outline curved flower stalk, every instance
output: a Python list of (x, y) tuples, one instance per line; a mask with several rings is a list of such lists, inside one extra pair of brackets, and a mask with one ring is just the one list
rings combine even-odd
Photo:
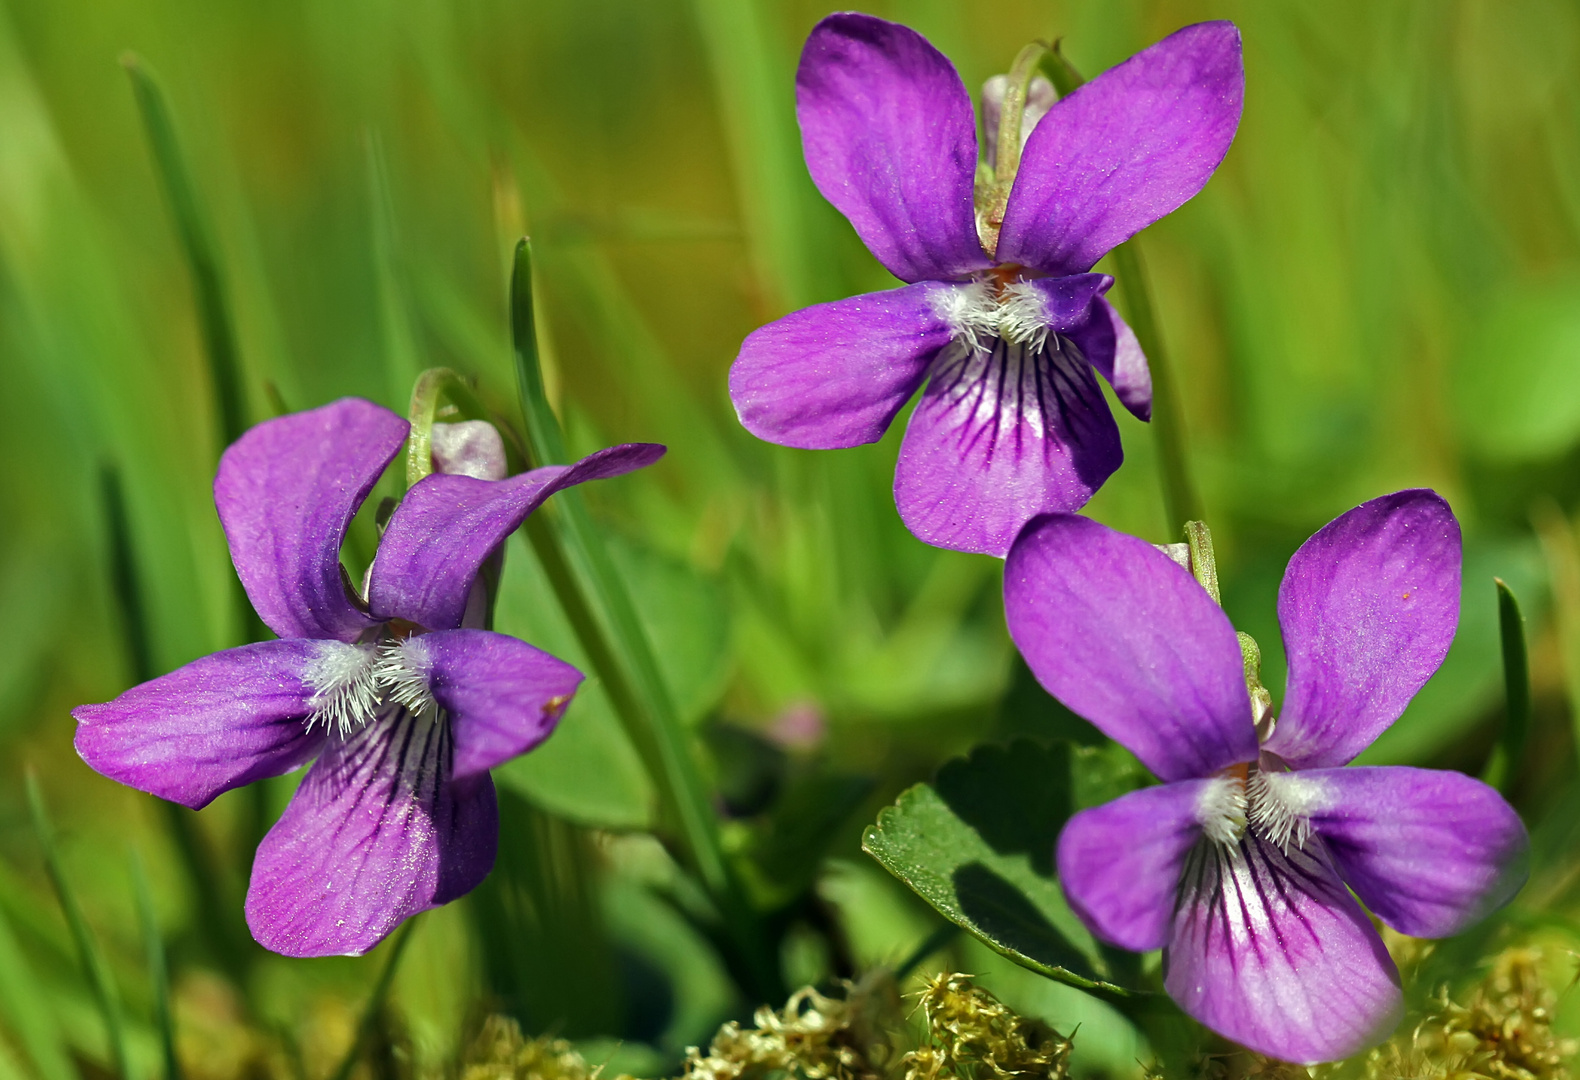
[(556, 490), (646, 466), (664, 453), (660, 445), (632, 444), (605, 449), (570, 466), (550, 466), (505, 479), (498, 433), (467, 424), (436, 430), (434, 457), (443, 470), (415, 484), (388, 521), (361, 594), (347, 580), (338, 555), (350, 520), (408, 436), (408, 422), (369, 401), (347, 399), (255, 426), (225, 452), (215, 480), (215, 501), (237, 571), (257, 613), (280, 638), (211, 654), (101, 704), (77, 707), (76, 750), (93, 769), (122, 783), (198, 810), (224, 791), (316, 761), (256, 854), (246, 904), (248, 927), (263, 946), (293, 957), (364, 953), (411, 915), (458, 898), (479, 884), (494, 864), (498, 820), (489, 768), (539, 745), (550, 734), (583, 677), (575, 668), (516, 639), (478, 628), (486, 605), (478, 571), (528, 515)]
[(1290, 666), (1283, 712), (1258, 716), (1246, 686), (1241, 649), (1229, 620), (1188, 573), (1153, 546), (1076, 515), (1052, 515), (1030, 523), (1007, 558), (1005, 594), (1008, 628), (1035, 675), (1052, 694), (1130, 750), (1164, 782), (1074, 815), (1059, 839), (1057, 870), (1072, 907), (1097, 937), (1133, 951), (1163, 948), (1165, 988), (1187, 1013), (1216, 1031), (1268, 1056), (1305, 1063), (1342, 1059), (1382, 1040), (1403, 1011), (1398, 972), (1361, 904), (1402, 934), (1434, 938), (1456, 933), (1510, 899), (1525, 879), (1528, 838), (1519, 817), (1491, 787), (1459, 773), (1403, 767), (1343, 767), (1390, 725), (1443, 660), (1459, 619), (1461, 545), (1458, 525), (1444, 500), (1418, 489), (1375, 499), (1330, 522), (1295, 553), (1280, 588), (1279, 617)]
[[(820, 21), (806, 42), (797, 77), (797, 107), (808, 168), (820, 191), (846, 216), (877, 259), (907, 286), (803, 309), (749, 335), (730, 373), (730, 393), (743, 426), (766, 441), (799, 448), (842, 448), (877, 441), (920, 385), (928, 383), (906, 429), (893, 488), (899, 514), (916, 537), (936, 546), (1003, 555), (1025, 522), (1037, 514), (1081, 508), (1123, 460), (1118, 429), (1095, 377), (1101, 372), (1126, 407), (1143, 420), (1150, 418), (1151, 386), (1147, 363), (1132, 333), (1104, 297), (1113, 279), (1088, 271), (1110, 249), (1197, 194), (1228, 150), (1240, 117), (1244, 83), (1238, 30), (1228, 21), (1188, 26), (1053, 103), (1047, 84), (1033, 83), (1025, 118), (1035, 118), (1006, 197), (995, 169), (1002, 154), (993, 122), (983, 183), (978, 184), (978, 143), (970, 96), (951, 63), (919, 34), (899, 24), (846, 12)], [(990, 120), (1004, 97), (1003, 82), (991, 82), (984, 96)]]

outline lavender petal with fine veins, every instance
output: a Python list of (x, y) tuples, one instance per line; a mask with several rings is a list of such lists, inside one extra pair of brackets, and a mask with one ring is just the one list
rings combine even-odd
[[(575, 668), (519, 640), (466, 624), (480, 568), (528, 515), (556, 490), (644, 467), (664, 452), (649, 443), (612, 447), (568, 466), (551, 466), (501, 480), (503, 451), (497, 432), (459, 424), (440, 431), (433, 473), (412, 487), (386, 527), (363, 598), (349, 590), (338, 556), (350, 521), (406, 438), (407, 422), (366, 400), (345, 400), (257, 425), (225, 452), (215, 484), (216, 504), (240, 578), (260, 615), (281, 638), (206, 656), (104, 703), (76, 707), (76, 750), (90, 766), (110, 778), (197, 809), (228, 790), (314, 762), (286, 810), (257, 850), (246, 903), (247, 923), (260, 944), (291, 957), (365, 953), (413, 914), (451, 901), (474, 888), (492, 868), (499, 824), (489, 768), (535, 747), (551, 733), (583, 677)], [(448, 475), (446, 466), (478, 475)]]
[[(876, 258), (907, 286), (797, 311), (748, 335), (730, 374), (730, 393), (743, 426), (766, 441), (803, 448), (848, 447), (878, 440), (915, 392), (927, 384), (902, 444), (894, 491), (900, 517), (918, 538), (938, 546), (1004, 556), (1024, 522), (1039, 514), (1081, 508), (1123, 460), (1118, 430), (1094, 375), (1108, 379), (1123, 406), (1143, 420), (1151, 418), (1151, 378), (1137, 340), (1104, 297), (1113, 279), (1088, 272), (1109, 249), (1197, 194), (1228, 150), (1240, 117), (1244, 82), (1238, 30), (1228, 22), (1187, 26), (1056, 102), (1046, 83), (1032, 83), (1023, 155), (999, 219), (977, 188), (978, 144), (970, 97), (951, 63), (916, 31), (872, 16), (839, 12), (820, 21), (806, 41), (797, 75), (797, 111), (808, 170), (821, 193), (844, 214)], [(993, 115), (1005, 90), (996, 82), (985, 91), (984, 108)]]
[(1347, 512), (1313, 536), (1291, 560), (1280, 593), (1280, 617), (1291, 662), (1289, 699), (1259, 746), (1245, 685), (1241, 651), (1229, 620), (1186, 570), (1150, 544), (1071, 514), (1051, 514), (1029, 523), (1006, 559), (1005, 610), (1011, 634), (1042, 686), (1132, 752), (1165, 782), (1073, 815), (1058, 840), (1058, 873), (1073, 910), (1099, 939), (1133, 950), (1164, 949), (1165, 987), (1186, 1012), (1220, 1033), (1268, 1056), (1309, 1064), (1348, 1057), (1386, 1038), (1403, 1012), (1398, 973), (1363, 908), (1405, 935), (1454, 935), (1510, 899), (1525, 880), (1529, 843), (1523, 823), (1495, 790), (1460, 773), (1400, 767), (1340, 767), (1391, 723), (1443, 659), (1458, 623), (1461, 533), (1449, 506), (1432, 491), (1414, 490), (1378, 498)]

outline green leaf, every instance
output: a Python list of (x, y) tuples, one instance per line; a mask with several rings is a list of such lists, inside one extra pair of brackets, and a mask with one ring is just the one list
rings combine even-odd
[[(496, 770), (496, 775), (540, 807), (583, 825), (626, 830), (652, 827), (654, 789), (578, 639), (562, 613), (535, 553), (526, 544), (508, 550), (496, 610), (496, 629), (518, 637), (573, 664), (589, 675), (553, 736), (544, 746)], [(649, 550), (609, 539), (610, 557), (629, 586), (642, 628), (657, 645), (659, 667), (683, 723), (693, 726), (718, 703), (729, 673), (729, 609), (721, 587), (686, 566)]]
[(724, 691), (730, 670), (730, 609), (720, 584), (700, 575), (690, 567), (646, 548), (620, 542), (613, 534), (607, 538), (613, 563), (629, 586), (641, 625), (655, 645), (660, 670), (683, 725), (694, 726), (716, 705)]
[(1114, 1002), (1135, 997), (1135, 993), (1111, 982), (1114, 973), (1095, 940), (1071, 911), (1054, 876), (1053, 857), (1058, 834), (1077, 806), (1071, 771), (1078, 752), (1067, 744), (1047, 746), (1019, 740), (1007, 747), (983, 747), (942, 767), (934, 784), (918, 784), (907, 791), (865, 832), (864, 849), (952, 921), (966, 928), (1000, 954), (1042, 975)]
[[(568, 707), (554, 734), (540, 747), (495, 769), (496, 778), (543, 809), (583, 825), (622, 830), (649, 829), (655, 821), (653, 784), (598, 680), (589, 676)], [(558, 604), (553, 591), (531, 547), (524, 543), (509, 547), (503, 568), (495, 613), (496, 630), (515, 636), (590, 673), (586, 655)]]

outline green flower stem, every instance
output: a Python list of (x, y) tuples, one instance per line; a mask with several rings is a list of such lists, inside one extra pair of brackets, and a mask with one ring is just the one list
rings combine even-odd
[(151, 891), (142, 860), (134, 850), (131, 861), (135, 901), (143, 936), (154, 1009), (154, 1018), (159, 1037), (164, 1066), (165, 1080), (181, 1080), (182, 1072), (176, 1047), (173, 1013), (170, 997), (170, 983), (163, 941), (155, 915)]
[(1022, 49), (1013, 62), (1001, 106), (997, 137), (997, 149), (992, 171), (993, 180), (983, 208), (987, 227), (985, 242), (991, 256), (996, 250), (999, 232), (1012, 188), (1019, 168), (1022, 152), (1020, 133), (1029, 85), (1048, 50), (1045, 44), (1033, 41)]
[(125, 1041), (121, 1007), (109, 964), (92, 933), (66, 877), (36, 776), (30, 769), (26, 776), (26, 792), (36, 836), (43, 853), (46, 870), (64, 914), (103, 1023), (113, 1072), (124, 1080), (131, 1080)]
[(433, 472), (431, 438), (433, 425), (437, 421), (441, 397), (448, 398), (463, 417), (494, 421), (463, 376), (448, 368), (431, 368), (422, 372), (415, 382), (407, 416), (411, 427), (407, 443), (406, 482), (408, 489)]
[(1502, 579), (1494, 578), (1498, 595), (1500, 630), (1507, 708), (1504, 726), (1481, 778), (1507, 795), (1512, 787), (1522, 759), (1532, 719), (1532, 698), (1525, 621), (1516, 596)]
[(1124, 299), (1128, 321), (1148, 362), (1152, 383), (1152, 407), (1151, 424), (1157, 449), (1165, 512), (1170, 529), (1177, 523), (1202, 517), (1202, 507), (1188, 470), (1183, 420), (1171, 367), (1159, 331), (1138, 242), (1133, 239), (1118, 246), (1111, 254), (1118, 283)]
[[(1188, 470), (1183, 417), (1170, 363), (1160, 333), (1138, 241), (1132, 238), (1111, 251), (1116, 279), (1124, 301), (1125, 315), (1149, 364), (1152, 383), (1152, 406), (1151, 425), (1156, 444), (1168, 532), (1172, 532), (1181, 523), (1203, 517), (1202, 507)], [(1085, 81), (1063, 55), (1057, 43), (1041, 56), (1040, 69), (1062, 98), (1075, 90)]]
[(348, 1080), (365, 1049), (388, 998), (396, 972), (412, 935), (417, 920), (415, 916), (406, 921), (391, 941), (389, 956), (360, 1018), (351, 1044), (333, 1076), (333, 1080)]
[[(529, 520), (527, 534), (623, 725), (641, 755), (662, 799), (665, 820), (676, 830), (685, 857), (712, 898), (753, 985), (749, 989), (760, 1000), (779, 1000), (785, 993), (776, 959), (761, 930), (760, 922), (724, 854), (710, 798), (638, 614), (577, 491), (560, 492), (553, 521), (541, 515)], [(517, 246), (511, 282), (512, 334), (530, 464), (535, 467), (569, 460), (559, 424), (548, 402), (539, 365), (532, 293), (531, 244), (524, 239)]]

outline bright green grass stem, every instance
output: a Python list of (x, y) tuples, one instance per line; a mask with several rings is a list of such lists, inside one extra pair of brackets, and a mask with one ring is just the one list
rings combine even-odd
[(92, 932), (64, 870), (37, 778), (30, 770), (26, 776), (26, 793), (36, 837), (43, 854), (46, 870), (64, 914), (103, 1024), (113, 1074), (125, 1080), (131, 1080), (125, 1040), (121, 1005), (109, 963)]
[(1494, 578), (1498, 596), (1501, 645), (1506, 695), (1506, 716), (1502, 731), (1482, 775), (1483, 780), (1508, 795), (1519, 770), (1532, 720), (1532, 698), (1525, 621), (1517, 599), (1507, 584), (1501, 578)]
[[(1168, 536), (1177, 536), (1185, 522), (1203, 519), (1204, 512), (1187, 466), (1183, 418), (1173, 374), (1161, 337), (1138, 240), (1132, 239), (1115, 248), (1111, 255), (1128, 322), (1149, 365), (1152, 383), (1151, 426), (1156, 444)], [(1063, 98), (1085, 82), (1068, 62), (1055, 44), (1043, 57), (1040, 69)]]
[[(529, 520), (527, 533), (571, 623), (661, 794), (666, 822), (676, 830), (688, 860), (712, 898), (752, 983), (750, 990), (759, 1000), (776, 1000), (784, 995), (782, 976), (753, 909), (724, 854), (712, 805), (677, 713), (631, 599), (577, 491), (559, 493), (556, 524), (541, 516)], [(524, 239), (517, 246), (510, 287), (512, 330), (519, 389), (531, 463), (535, 467), (568, 460), (560, 427), (546, 397), (537, 350), (530, 242)]]

